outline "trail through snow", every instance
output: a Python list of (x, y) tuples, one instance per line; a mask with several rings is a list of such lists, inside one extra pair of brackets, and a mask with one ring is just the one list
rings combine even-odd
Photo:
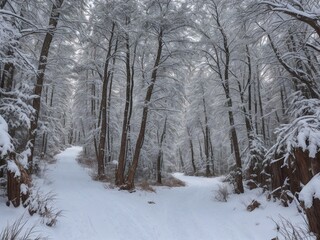
[[(250, 191), (241, 195), (233, 195), (227, 203), (216, 201), (214, 197), (216, 191), (221, 183), (221, 178), (211, 178), (189, 177), (178, 174), (174, 175), (187, 183), (186, 187), (175, 188), (157, 187), (155, 193), (140, 191), (132, 193), (115, 189), (107, 189), (104, 183), (93, 181), (86, 170), (76, 162), (76, 157), (81, 151), (82, 147), (71, 147), (56, 156), (57, 163), (49, 167), (48, 175), (49, 183), (46, 187), (56, 193), (57, 197), (55, 206), (63, 211), (63, 217), (60, 217), (56, 226), (52, 228), (39, 225), (39, 230), (52, 239), (81, 240), (188, 240), (231, 240), (270, 239), (276, 236), (275, 225), (272, 219), (279, 220), (279, 214), (295, 222), (302, 222), (301, 218), (294, 207), (284, 208), (273, 202), (267, 202), (260, 191)], [(253, 199), (257, 199), (263, 204), (260, 208), (250, 213), (245, 208)], [(151, 200), (155, 204), (148, 204)]]

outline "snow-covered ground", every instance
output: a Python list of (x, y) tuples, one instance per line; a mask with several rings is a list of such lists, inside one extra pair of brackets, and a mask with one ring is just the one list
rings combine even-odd
[[(63, 210), (63, 216), (59, 218), (57, 225), (51, 228), (39, 223), (41, 218), (33, 216), (27, 224), (36, 224), (38, 232), (50, 239), (85, 240), (196, 240), (232, 240), (271, 239), (277, 236), (275, 221), (279, 221), (280, 215), (295, 223), (303, 223), (303, 219), (299, 214), (294, 203), (288, 208), (281, 207), (278, 202), (268, 202), (260, 190), (249, 191), (241, 195), (231, 195), (228, 202), (218, 202), (215, 198), (215, 192), (221, 183), (221, 178), (211, 178), (189, 177), (176, 173), (176, 177), (186, 182), (187, 186), (176, 188), (156, 187), (156, 193), (141, 191), (130, 193), (113, 189), (107, 189), (104, 183), (92, 181), (86, 170), (76, 163), (75, 159), (82, 149), (78, 147), (72, 147), (57, 155), (57, 163), (49, 166), (43, 188), (48, 191), (52, 190), (57, 196), (55, 205), (57, 209)], [(6, 207), (2, 199), (0, 203), (0, 229), (20, 216), (26, 210), (22, 208), (16, 209)], [(261, 202), (261, 207), (251, 212), (246, 211), (246, 207), (254, 198)]]

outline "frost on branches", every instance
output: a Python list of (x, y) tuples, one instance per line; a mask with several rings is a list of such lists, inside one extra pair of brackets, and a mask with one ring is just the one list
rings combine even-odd
[[(312, 175), (318, 173), (320, 164), (319, 159), (320, 135), (320, 100), (316, 99), (306, 99), (300, 94), (296, 94), (288, 109), (288, 113), (290, 117), (290, 123), (282, 125), (276, 132), (278, 136), (276, 144), (271, 149), (268, 154), (272, 187), (271, 187), (273, 196), (280, 199), (286, 207), (293, 199), (295, 194), (299, 193), (301, 191), (301, 187), (309, 182), (312, 177)], [(312, 167), (312, 173), (310, 171)]]
[(285, 152), (285, 162), (287, 163), (288, 158), (292, 155), (295, 149), (301, 148), (303, 151), (308, 153), (309, 158), (315, 158), (315, 157), (319, 150), (320, 144), (320, 100), (316, 99), (305, 99), (299, 96), (294, 100), (289, 111), (292, 119), (291, 123), (282, 125), (276, 132), (278, 135), (277, 144), (273, 147), (276, 148), (276, 153)]

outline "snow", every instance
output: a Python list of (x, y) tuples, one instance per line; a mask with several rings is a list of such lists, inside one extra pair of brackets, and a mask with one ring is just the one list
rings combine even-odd
[[(75, 159), (82, 149), (81, 147), (71, 147), (56, 156), (57, 164), (50, 165), (42, 187), (44, 191), (53, 191), (57, 198), (55, 204), (56, 210), (63, 210), (63, 216), (59, 218), (56, 226), (50, 228), (41, 223), (39, 217), (31, 217), (28, 225), (37, 224), (37, 229), (43, 236), (47, 236), (51, 239), (86, 240), (148, 240), (152, 239), (159, 240), (196, 240), (271, 239), (277, 236), (276, 227), (274, 221), (279, 221), (280, 215), (296, 224), (303, 224), (303, 220), (294, 204), (285, 209), (277, 202), (267, 201), (265, 195), (259, 190), (248, 191), (244, 194), (238, 195), (232, 195), (228, 198), (228, 202), (220, 202), (215, 199), (215, 193), (222, 184), (222, 177), (212, 178), (207, 178), (184, 176), (177, 172), (174, 176), (186, 182), (187, 186), (178, 188), (156, 187), (156, 193), (137, 190), (133, 193), (112, 189), (105, 183), (93, 181), (88, 174), (87, 170), (78, 165)], [(0, 199), (0, 209), (1, 213), (0, 228), (17, 218), (26, 210), (21, 207), (17, 209), (9, 208), (2, 204)], [(261, 203), (261, 207), (251, 212), (246, 211), (246, 207), (254, 198)]]
[(315, 198), (320, 199), (320, 188), (319, 190), (320, 182), (320, 173), (318, 173), (305, 185), (299, 194), (299, 200), (304, 202), (305, 207), (307, 208), (311, 208), (313, 204), (313, 199)]
[(14, 161), (12, 160), (8, 160), (7, 163), (7, 167), (8, 171), (13, 172), (11, 173), (15, 173), (14, 177), (20, 177), (21, 175), (21, 173), (18, 167)]
[(9, 134), (8, 133), (8, 126), (6, 122), (2, 116), (0, 114), (0, 157), (6, 156), (5, 155), (9, 152), (13, 150), (13, 146), (11, 143), (11, 138)]
[(26, 195), (28, 192), (28, 186), (24, 184), (21, 184), (20, 189), (21, 193)]

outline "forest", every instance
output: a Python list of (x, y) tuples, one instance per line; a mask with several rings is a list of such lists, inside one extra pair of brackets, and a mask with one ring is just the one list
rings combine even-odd
[(175, 171), (203, 178), (225, 177), (225, 181), (231, 184), (233, 194), (240, 195), (249, 190), (261, 189), (268, 199), (279, 202), (284, 208), (295, 202), (305, 215), (310, 234), (320, 239), (320, 13), (320, 2), (315, 0), (78, 0), (0, 0), (0, 197), (8, 207), (29, 206), (29, 214), (42, 212), (31, 204), (36, 192), (32, 184), (43, 165), (53, 160), (55, 155), (72, 146), (83, 146), (78, 161), (93, 169), (92, 179), (112, 183), (116, 189), (133, 192), (137, 184), (144, 182), (156, 185), (164, 185)]

